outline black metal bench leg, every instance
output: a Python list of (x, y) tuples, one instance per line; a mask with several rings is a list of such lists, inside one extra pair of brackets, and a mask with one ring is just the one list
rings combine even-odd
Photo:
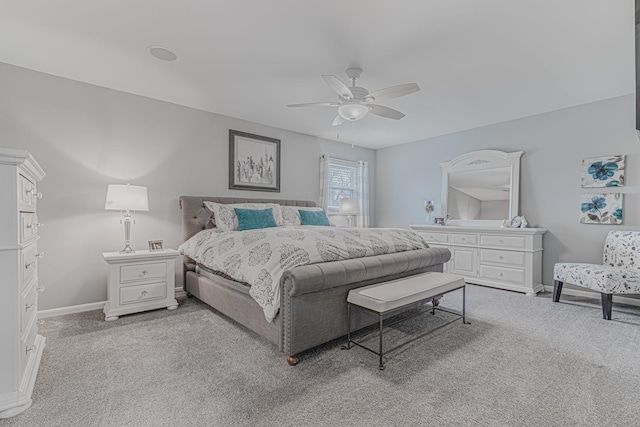
[(348, 329), (347, 338), (348, 340), (347, 345), (343, 345), (342, 344), (341, 349), (345, 349), (347, 350), (351, 348), (351, 342), (352, 344), (351, 337), (351, 304), (347, 303), (347, 323)]
[(563, 285), (562, 281), (555, 280), (554, 283), (553, 298), (553, 302), (559, 302), (560, 297)]
[(601, 293), (603, 319), (607, 320), (611, 320), (612, 308), (612, 294)]
[(379, 368), (380, 370), (384, 370), (385, 368), (383, 364), (383, 317), (381, 313), (379, 316), (379, 335), (380, 333), (379, 341), (380, 339), (379, 346)]

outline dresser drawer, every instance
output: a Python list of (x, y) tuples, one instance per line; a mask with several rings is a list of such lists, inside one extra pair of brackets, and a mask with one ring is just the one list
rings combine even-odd
[(37, 300), (38, 298), (37, 281), (33, 281), (29, 287), (25, 290), (21, 296), (20, 312), (21, 318), (21, 331), (23, 334), (26, 332), (29, 325), (33, 320), (36, 316), (37, 312)]
[(120, 288), (120, 304), (131, 304), (146, 301), (157, 299), (164, 299), (166, 296), (167, 282), (158, 282), (160, 283), (155, 283), (140, 285), (129, 286)]
[(451, 232), (450, 239), (451, 244), (468, 245), (478, 245), (478, 236), (479, 235), (475, 234), (452, 233)]
[(22, 284), (21, 289), (24, 289), (32, 280), (35, 276), (37, 271), (37, 245), (34, 241), (34, 243), (28, 246), (22, 250), (20, 255), (21, 259), (22, 277)]
[(480, 256), (480, 262), (486, 262), (503, 264), (524, 267), (525, 265), (525, 253), (516, 251), (508, 251), (485, 249), (481, 249)]
[(23, 243), (28, 241), (37, 235), (38, 229), (37, 231), (38, 226), (37, 217), (35, 213), (25, 212), (20, 212), (20, 242)]
[(35, 184), (28, 179), (22, 175), (19, 175), (19, 192), (20, 196), (19, 201), (21, 207), (29, 208), (35, 205), (34, 201), (37, 199), (33, 195), (35, 192)]
[(481, 235), (481, 246), (502, 247), (512, 249), (525, 249), (526, 245), (526, 238), (523, 236), (511, 236), (489, 235)]
[(165, 278), (167, 274), (167, 266), (165, 262), (160, 262), (156, 263), (147, 263), (122, 266), (120, 269), (120, 273), (121, 283), (127, 283), (131, 282)]
[(525, 278), (525, 270), (521, 269), (510, 268), (485, 265), (480, 265), (480, 278), (514, 283), (517, 284), (524, 284)]
[(432, 232), (420, 232), (419, 234), (429, 243), (433, 242), (434, 243), (447, 243), (449, 239), (449, 237), (448, 233)]
[(30, 356), (36, 354), (37, 350), (35, 346), (35, 342), (38, 331), (37, 321), (35, 321), (30, 324), (30, 328), (21, 341), (21, 348), (20, 379), (23, 376)]

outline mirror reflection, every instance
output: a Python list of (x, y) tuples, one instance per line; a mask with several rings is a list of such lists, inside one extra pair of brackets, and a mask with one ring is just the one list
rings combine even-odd
[(503, 167), (499, 168), (463, 172), (452, 172), (448, 176), (447, 212), (450, 219), (469, 220), (500, 220), (510, 218), (511, 172), (511, 167)]

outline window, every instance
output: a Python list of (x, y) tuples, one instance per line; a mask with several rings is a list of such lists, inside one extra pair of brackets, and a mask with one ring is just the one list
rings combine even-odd
[(328, 192), (327, 211), (338, 212), (341, 198), (350, 198), (357, 197), (357, 162), (348, 161), (331, 158), (328, 159), (327, 181), (327, 188)]

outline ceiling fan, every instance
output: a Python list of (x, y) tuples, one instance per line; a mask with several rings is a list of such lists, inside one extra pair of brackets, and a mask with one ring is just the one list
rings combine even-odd
[(362, 87), (356, 86), (356, 81), (361, 75), (363, 70), (358, 67), (351, 67), (346, 69), (346, 74), (352, 82), (352, 86), (348, 88), (340, 79), (333, 75), (322, 75), (322, 77), (330, 88), (339, 95), (339, 102), (327, 102), (292, 104), (287, 107), (338, 107), (338, 114), (333, 122), (333, 126), (338, 126), (342, 124), (346, 121), (354, 121), (359, 120), (366, 116), (369, 112), (382, 117), (397, 120), (402, 119), (405, 115), (399, 111), (385, 106), (374, 104), (375, 102), (400, 97), (419, 91), (420, 87), (415, 83), (403, 84), (382, 89), (369, 93), (368, 90)]

